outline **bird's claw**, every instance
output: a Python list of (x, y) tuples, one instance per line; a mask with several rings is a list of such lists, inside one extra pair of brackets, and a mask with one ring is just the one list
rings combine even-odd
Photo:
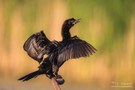
[(65, 81), (61, 75), (57, 75), (56, 78), (57, 83), (60, 85), (64, 84)]

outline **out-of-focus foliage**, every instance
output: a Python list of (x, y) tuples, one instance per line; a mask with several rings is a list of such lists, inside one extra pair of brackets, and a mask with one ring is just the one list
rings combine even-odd
[[(81, 22), (74, 26), (71, 30), (72, 35), (76, 35), (90, 43), (98, 49), (97, 53), (89, 58), (82, 58), (79, 60), (71, 60), (64, 64), (64, 65), (59, 72), (63, 75), (67, 82), (65, 83), (79, 83), (87, 85), (98, 85), (104, 87), (111, 85), (112, 81), (117, 82), (134, 82), (135, 78), (134, 79), (135, 71), (134, 72), (135, 64), (135, 6), (135, 0), (0, 0), (0, 60), (0, 80), (8, 78), (8, 80), (17, 80), (17, 78), (25, 74), (37, 69), (38, 65), (35, 61), (30, 58), (22, 48), (23, 44), (28, 37), (32, 34), (43, 29), (47, 36), (52, 40), (56, 39), (57, 40), (61, 40), (61, 26), (64, 20), (72, 17), (77, 18), (81, 18)], [(45, 76), (40, 78), (46, 78)]]

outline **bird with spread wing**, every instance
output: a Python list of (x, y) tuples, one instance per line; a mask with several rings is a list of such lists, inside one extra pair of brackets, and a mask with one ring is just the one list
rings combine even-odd
[[(25, 81), (30, 80), (30, 79), (38, 76), (39, 75), (44, 74), (51, 79), (51, 78), (56, 77), (58, 84), (63, 84), (64, 82), (64, 80), (61, 75), (58, 74), (59, 69), (64, 63), (65, 62), (70, 59), (74, 59), (82, 57), (87, 57), (91, 55), (96, 52), (96, 50), (92, 45), (81, 39), (77, 36), (73, 36), (73, 38), (70, 33), (70, 29), (81, 20), (79, 19), (70, 18), (70, 19), (65, 20), (65, 21), (62, 26), (62, 32), (61, 30), (62, 37), (62, 41), (50, 41), (46, 36), (43, 31), (41, 31), (37, 33), (30, 36), (26, 41), (23, 47), (25, 51), (26, 51), (29, 56), (40, 63), (41, 63), (38, 70), (22, 77), (18, 80), (22, 80)], [(48, 55), (46, 58), (43, 58), (45, 54)]]

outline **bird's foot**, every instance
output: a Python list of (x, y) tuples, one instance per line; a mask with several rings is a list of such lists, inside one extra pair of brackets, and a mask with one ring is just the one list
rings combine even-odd
[(60, 85), (64, 84), (65, 81), (61, 75), (57, 75), (56, 78), (57, 83)]

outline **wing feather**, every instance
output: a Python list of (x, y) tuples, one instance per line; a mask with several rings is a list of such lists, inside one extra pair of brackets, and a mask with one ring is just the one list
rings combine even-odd
[(69, 59), (74, 59), (82, 57), (87, 57), (91, 55), (96, 52), (96, 49), (90, 44), (85, 41), (80, 39), (76, 36), (74, 37), (73, 37), (69, 40), (68, 40), (66, 44), (62, 45), (64, 46), (59, 50), (58, 60), (63, 61), (65, 61)]
[(47, 45), (52, 41), (49, 41), (47, 37), (45, 35), (43, 31), (41, 31), (39, 32), (34, 34), (29, 37), (26, 41), (23, 46), (24, 50), (28, 53), (28, 55), (34, 59), (35, 60), (39, 62), (41, 62), (42, 58), (43, 60), (43, 55), (46, 54), (45, 50)]

